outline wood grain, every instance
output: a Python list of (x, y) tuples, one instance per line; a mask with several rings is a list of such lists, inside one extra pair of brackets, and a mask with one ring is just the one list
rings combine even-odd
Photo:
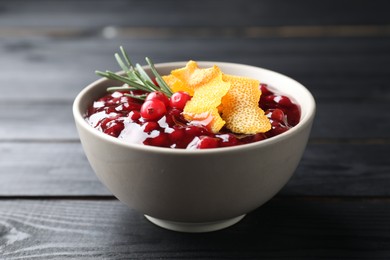
[(0, 67), (2, 68), (0, 80), (0, 101), (19, 100), (35, 100), (41, 102), (50, 99), (71, 101), (83, 87), (99, 78), (94, 74), (94, 70), (120, 70), (112, 55), (123, 44), (135, 61), (145, 65), (144, 56), (150, 56), (156, 63), (183, 60), (215, 60), (241, 63), (258, 66), (274, 70), (292, 77), (306, 85), (318, 99), (328, 98), (347, 99), (371, 99), (390, 100), (390, 89), (387, 84), (390, 80), (388, 69), (390, 62), (390, 37), (381, 37), (372, 39), (362, 38), (331, 38), (279, 39), (275, 38), (259, 39), (250, 39), (236, 38), (226, 39), (215, 37), (191, 39), (192, 38), (144, 39), (118, 38), (107, 40), (100, 37), (70, 38), (49, 40), (44, 37), (11, 38), (0, 41)]
[(3, 257), (9, 260), (25, 258), (34, 259), (74, 258), (81, 259), (218, 259), (257, 259), (261, 257), (276, 259), (384, 259), (390, 252), (390, 222), (389, 200), (349, 200), (303, 199), (275, 199), (250, 214), (239, 223), (232, 227), (218, 232), (199, 234), (186, 234), (169, 231), (159, 228), (148, 222), (141, 214), (129, 209), (118, 201), (36, 200), (0, 201), (0, 217), (1, 241), (0, 252)]
[(111, 193), (107, 191), (98, 180), (91, 168), (84, 154), (80, 143), (27, 143), (21, 142), (19, 143), (0, 143), (0, 150), (2, 155), (0, 161), (0, 170), (1, 178), (0, 187), (1, 195), (12, 196), (74, 196), (110, 195)]
[(337, 25), (384, 24), (389, 23), (389, 17), (387, 11), (390, 4), (384, 0), (371, 1), (365, 0), (357, 1), (353, 4), (346, 0), (334, 0), (323, 2), (315, 2), (304, 0), (300, 0), (292, 2), (287, 0), (250, 0), (242, 1), (234, 0), (226, 1), (222, 4), (217, 0), (202, 0), (185, 2), (172, 0), (166, 1), (162, 4), (158, 0), (138, 1), (131, 1), (121, 0), (112, 2), (85, 0), (73, 0), (65, 2), (59, 1), (41, 0), (32, 2), (20, 0), (2, 1), (0, 7), (1, 14), (0, 21), (1, 27), (10, 26), (19, 27), (23, 26), (32, 27), (82, 27), (94, 28), (108, 25), (123, 26), (129, 25), (136, 26), (167, 26), (171, 27), (192, 26), (205, 26), (210, 27), (259, 25), (263, 26), (294, 25)]

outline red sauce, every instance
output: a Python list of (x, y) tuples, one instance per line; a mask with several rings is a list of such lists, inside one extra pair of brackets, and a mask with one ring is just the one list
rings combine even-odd
[[(180, 104), (181, 109), (174, 106), (173, 103), (162, 99), (157, 102), (156, 110), (153, 110), (153, 105), (147, 112), (141, 111), (142, 101), (125, 95), (126, 92), (116, 92), (108, 94), (95, 101), (88, 110), (85, 117), (87, 122), (96, 129), (126, 142), (162, 147), (168, 147), (178, 149), (201, 149), (234, 146), (257, 142), (280, 134), (290, 129), (299, 123), (301, 113), (299, 105), (295, 104), (289, 97), (283, 95), (277, 94), (270, 90), (266, 84), (260, 84), (262, 94), (258, 105), (265, 111), (265, 113), (270, 120), (272, 126), (271, 130), (265, 133), (260, 133), (252, 135), (235, 134), (224, 128), (218, 133), (212, 133), (205, 127), (200, 124), (189, 123), (182, 117), (182, 107)], [(165, 109), (161, 109), (161, 101), (164, 105)], [(163, 113), (157, 116), (152, 113)]]

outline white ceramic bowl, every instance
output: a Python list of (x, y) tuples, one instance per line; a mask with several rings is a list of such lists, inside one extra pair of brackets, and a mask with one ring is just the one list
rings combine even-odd
[[(315, 113), (315, 100), (307, 89), (293, 79), (272, 71), (256, 67), (239, 64), (216, 62), (197, 62), (202, 67), (209, 67), (215, 64), (219, 66), (224, 73), (245, 76), (257, 79), (272, 86), (278, 91), (290, 97), (300, 105), (301, 109), (300, 123), (285, 133), (256, 143), (233, 147), (198, 150), (184, 150), (156, 147), (127, 143), (98, 131), (90, 126), (84, 119), (83, 115), (93, 101), (104, 95), (106, 87), (113, 85), (113, 81), (102, 79), (92, 83), (79, 93), (74, 102), (73, 113), (83, 148), (88, 159), (97, 176), (118, 199), (146, 216), (151, 222), (168, 229), (189, 232), (203, 232), (221, 229), (236, 223), (247, 214), (271, 199), (288, 181), (299, 163), (307, 143)], [(161, 75), (167, 75), (173, 69), (185, 66), (185, 62), (174, 62), (155, 65)]]

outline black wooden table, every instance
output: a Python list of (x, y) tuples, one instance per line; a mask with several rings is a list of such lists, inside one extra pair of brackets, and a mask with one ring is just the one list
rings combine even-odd
[[(209, 0), (187, 1), (103, 1), (81, 0), (55, 1), (41, 0), (35, 1), (7, 0), (0, 3), (0, 259), (264, 259), (390, 259), (390, 6), (388, 1), (353, 1), (267, 0), (215, 1)], [(112, 55), (123, 44), (137, 62), (148, 56), (159, 62), (182, 60), (214, 60), (250, 64), (278, 71), (297, 79), (311, 91), (317, 100), (318, 112), (309, 143), (301, 163), (290, 182), (276, 197), (232, 227), (216, 232), (200, 234), (186, 234), (164, 230), (148, 222), (142, 215), (127, 207), (110, 194), (96, 178), (84, 155), (75, 129), (71, 111), (72, 102), (77, 93), (95, 78), (94, 70), (118, 70)]]

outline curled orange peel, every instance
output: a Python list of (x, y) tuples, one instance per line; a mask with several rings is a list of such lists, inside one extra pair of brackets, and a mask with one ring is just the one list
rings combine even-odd
[(261, 91), (259, 87), (259, 81), (254, 79), (243, 77), (228, 75), (224, 74), (223, 77), (224, 80), (231, 83), (231, 87), (226, 95), (222, 98), (222, 117), (226, 122), (226, 128), (235, 133), (250, 134), (263, 133), (271, 129), (271, 125), (269, 120), (265, 115), (263, 110), (258, 105), (259, 100), (261, 95)]
[(225, 96), (230, 87), (230, 83), (224, 82), (222, 78), (222, 72), (216, 65), (210, 68), (202, 69), (198, 67), (197, 63), (193, 61), (189, 61), (185, 68), (172, 71), (172, 74), (180, 80), (186, 82), (186, 87), (187, 87), (193, 90), (193, 95), (190, 101), (188, 101), (183, 111), (183, 114), (186, 120), (191, 121), (191, 123), (203, 125), (209, 128), (212, 132), (217, 133), (225, 125), (225, 121), (221, 118), (217, 108), (221, 103), (223, 95)]
[(261, 92), (259, 88), (259, 81), (253, 79), (242, 77), (223, 74), (218, 66), (203, 69), (198, 67), (196, 61), (189, 61), (184, 68), (180, 68), (172, 71), (170, 75), (162, 76), (173, 92), (184, 91), (190, 94), (192, 98), (186, 105), (183, 111), (184, 117), (193, 124), (206, 126), (214, 133), (218, 132), (225, 126), (234, 133), (247, 134), (251, 134), (268, 131), (271, 127), (270, 123), (263, 110), (257, 106), (260, 98)]
[(166, 82), (173, 92), (183, 91), (186, 92), (192, 96), (193, 96), (194, 92), (195, 91), (186, 84), (186, 83), (175, 76), (171, 74), (170, 75), (162, 76), (163, 80)]

